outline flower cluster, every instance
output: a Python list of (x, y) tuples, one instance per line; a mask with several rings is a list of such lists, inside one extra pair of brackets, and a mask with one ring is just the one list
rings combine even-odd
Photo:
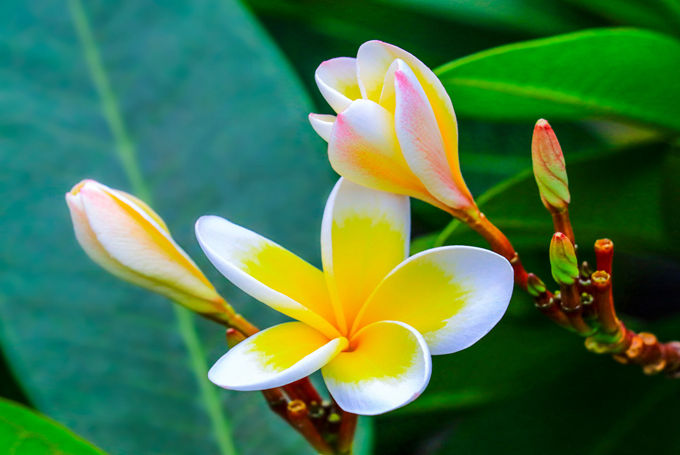
[(482, 217), (461, 175), (458, 160), (456, 119), (449, 96), (433, 72), (411, 54), (386, 43), (372, 41), (361, 45), (356, 58), (337, 58), (322, 63), (315, 74), (318, 87), (338, 116), (310, 114), (311, 125), (327, 142), (331, 166), (342, 176), (328, 197), (321, 228), (322, 269), (317, 268), (272, 241), (217, 216), (203, 216), (196, 224), (196, 235), (203, 251), (221, 273), (246, 293), (294, 320), (258, 332), (228, 305), (185, 252), (175, 243), (161, 218), (139, 199), (90, 180), (79, 183), (66, 196), (78, 241), (92, 259), (114, 275), (164, 295), (194, 310), (250, 336), (232, 348), (210, 369), (209, 379), (221, 387), (237, 390), (265, 390), (287, 385), (320, 370), (331, 395), (344, 411), (366, 415), (380, 414), (407, 404), (423, 392), (431, 375), (431, 355), (448, 354), (467, 348), (489, 332), (505, 313), (513, 288), (513, 269), (506, 258), (488, 250), (464, 246), (450, 246), (431, 249), (409, 257), (410, 225), (409, 196), (418, 198), (474, 223)]

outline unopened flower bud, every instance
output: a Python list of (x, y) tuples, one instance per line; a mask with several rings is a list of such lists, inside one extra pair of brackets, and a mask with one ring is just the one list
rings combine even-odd
[(75, 186), (66, 196), (77, 240), (90, 258), (96, 263), (119, 278), (163, 295), (194, 311), (218, 318), (223, 314), (234, 313), (189, 256), (175, 243), (162, 219), (145, 203), (132, 195), (108, 187), (92, 180), (84, 180)]
[(579, 276), (579, 272), (575, 250), (573, 245), (567, 236), (560, 232), (558, 232), (553, 235), (549, 251), (549, 255), (552, 275), (555, 281), (560, 285), (570, 285), (574, 283)]
[(532, 142), (532, 152), (533, 170), (543, 204), (551, 212), (566, 210), (570, 202), (570, 194), (568, 186), (568, 180), (564, 157), (560, 146), (554, 131), (546, 120), (540, 119), (535, 125)]

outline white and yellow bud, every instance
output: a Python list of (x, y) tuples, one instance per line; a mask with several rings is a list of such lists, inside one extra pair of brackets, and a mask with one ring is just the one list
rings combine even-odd
[(132, 195), (108, 187), (93, 180), (84, 180), (76, 185), (66, 195), (66, 201), (70, 211), (76, 237), (81, 246), (93, 261), (117, 277), (165, 296), (194, 311), (222, 319), (221, 314), (230, 313), (231, 309), (188, 255), (174, 241), (162, 219), (145, 203)]

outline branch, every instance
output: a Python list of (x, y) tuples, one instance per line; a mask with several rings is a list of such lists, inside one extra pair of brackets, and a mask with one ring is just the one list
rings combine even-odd
[[(531, 294), (538, 309), (557, 324), (586, 337), (585, 347), (592, 352), (612, 354), (616, 361), (626, 364), (639, 364), (646, 374), (665, 373), (672, 377), (680, 378), (680, 342), (674, 341), (661, 343), (654, 334), (646, 332), (637, 333), (627, 328), (619, 319), (616, 313), (612, 293), (612, 279), (613, 241), (601, 238), (594, 243), (598, 270), (591, 274), (582, 274), (579, 280), (570, 286), (562, 286), (558, 294), (553, 294), (545, 288), (542, 281), (535, 275), (526, 271), (512, 245), (505, 235), (485, 217), (481, 217), (478, 224), (470, 226), (486, 239), (494, 250), (508, 259), (515, 270), (516, 285)], [(566, 208), (557, 218), (553, 216), (555, 228), (562, 228), (566, 225), (574, 235)], [(580, 269), (587, 270), (587, 263)]]

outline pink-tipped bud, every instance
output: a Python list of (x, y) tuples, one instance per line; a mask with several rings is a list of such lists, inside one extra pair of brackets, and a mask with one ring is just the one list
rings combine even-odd
[(549, 255), (551, 267), (551, 272), (554, 279), (559, 285), (570, 285), (575, 282), (579, 275), (579, 271), (575, 249), (573, 245), (567, 236), (560, 232), (558, 232), (553, 235), (549, 251)]
[(540, 119), (535, 126), (532, 141), (532, 152), (533, 170), (543, 204), (550, 212), (561, 211), (567, 208), (570, 202), (570, 194), (568, 186), (568, 180), (564, 157), (560, 146), (554, 131), (546, 120)]

